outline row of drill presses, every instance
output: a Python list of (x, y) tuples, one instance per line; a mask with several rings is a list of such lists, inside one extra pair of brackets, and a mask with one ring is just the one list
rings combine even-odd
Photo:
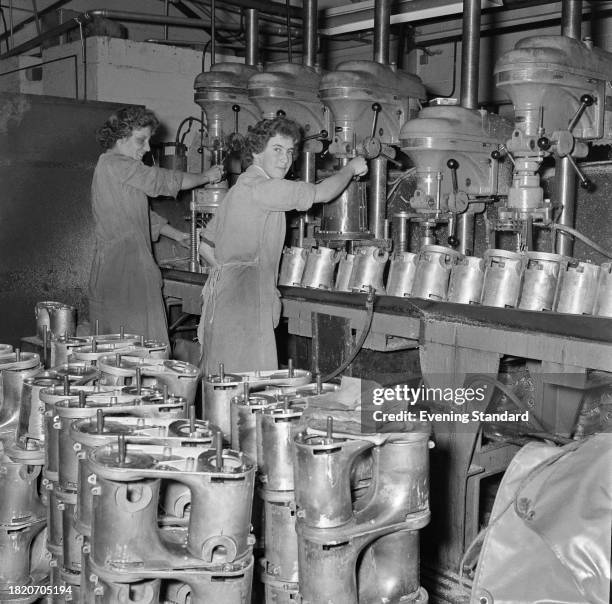
[[(389, 279), (396, 277), (394, 268), (405, 265), (405, 253), (444, 254), (452, 260), (460, 253), (463, 264), (474, 265), (475, 217), (486, 213), (486, 240), (491, 248), (484, 257), (516, 263), (513, 253), (540, 252), (550, 256), (520, 260), (548, 271), (577, 266), (578, 281), (599, 270), (572, 258), (577, 182), (587, 190), (593, 186), (575, 161), (588, 155), (589, 145), (606, 145), (612, 141), (612, 122), (606, 100), (612, 78), (612, 55), (581, 39), (580, 31), (563, 31), (563, 35), (525, 38), (497, 61), (494, 71), (495, 84), (511, 99), (514, 109), (514, 123), (478, 107), (478, 69), (480, 29), (480, 3), (468, 0), (464, 4), (463, 50), (460, 99), (439, 99), (425, 107), (426, 91), (418, 76), (399, 70), (389, 60), (390, 2), (375, 0), (373, 59), (345, 61), (326, 74), (316, 67), (316, 23), (306, 17), (312, 13), (312, 0), (305, 2), (303, 63), (272, 63), (262, 71), (258, 68), (256, 27), (248, 27), (246, 64), (217, 63), (195, 80), (195, 100), (207, 118), (204, 143), (213, 164), (229, 162), (237, 142), (258, 119), (284, 115), (300, 123), (306, 136), (296, 169), (300, 179), (310, 183), (347, 163), (353, 157), (360, 154), (371, 162), (368, 180), (354, 181), (338, 199), (294, 220), (292, 242), (284, 257), (286, 284), (344, 291), (362, 291), (363, 275), (394, 253)], [(197, 229), (222, 201), (228, 182), (195, 191), (191, 203), (192, 233), (191, 270), (201, 270), (197, 253)], [(544, 193), (539, 170), (550, 158), (556, 161), (556, 184), (554, 193)], [(328, 278), (329, 261), (340, 256), (336, 278)], [(541, 233), (553, 240), (552, 249), (542, 249)], [(379, 274), (367, 284), (383, 291)], [(296, 278), (307, 258), (315, 264)], [(408, 287), (396, 294), (392, 283), (390, 295), (413, 295)], [(496, 249), (496, 239), (502, 240), (507, 249)]]
[[(339, 386), (313, 381), (310, 372), (293, 368), (228, 375), (220, 364), (219, 373), (201, 378), (197, 367), (169, 358), (166, 346), (133, 334), (120, 333), (75, 337), (67, 333), (70, 311), (67, 305), (46, 303), (62, 333), (49, 333), (43, 319), (42, 339), (50, 344), (50, 368), (45, 367), (48, 356), (0, 346), (0, 603), (48, 602), (170, 604), (276, 602), (345, 603), (382, 601), (428, 602), (427, 592), (419, 584), (419, 530), (429, 522), (429, 428), (417, 422), (408, 433), (369, 436), (334, 423), (334, 416), (326, 414), (325, 396), (339, 396)], [(202, 414), (196, 414), (196, 394), (202, 384)], [(311, 422), (303, 418), (320, 402)], [(44, 305), (37, 307), (39, 317), (44, 314)]]

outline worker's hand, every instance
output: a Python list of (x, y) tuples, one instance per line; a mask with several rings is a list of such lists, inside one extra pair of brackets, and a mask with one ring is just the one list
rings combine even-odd
[(213, 268), (216, 268), (220, 266), (214, 255), (214, 248), (203, 240), (201, 240), (199, 245), (198, 252), (201, 259), (203, 263)]
[(366, 160), (362, 156), (358, 156), (353, 159), (349, 162), (348, 166), (350, 166), (353, 172), (354, 176), (359, 177), (367, 175), (368, 170), (368, 166)]
[(191, 238), (190, 233), (188, 233), (178, 232), (176, 238), (175, 236), (175, 241), (180, 245), (185, 248), (190, 249), (191, 247)]
[(214, 184), (220, 182), (224, 177), (224, 171), (223, 166), (219, 165), (215, 165), (210, 168), (203, 173), (207, 177), (210, 184)]

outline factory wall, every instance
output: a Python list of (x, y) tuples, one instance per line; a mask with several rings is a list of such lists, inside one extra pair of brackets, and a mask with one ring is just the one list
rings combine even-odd
[(80, 321), (86, 318), (86, 290), (92, 258), (92, 222), (89, 193), (93, 171), (100, 150), (92, 142), (95, 126), (118, 107), (114, 103), (82, 103), (73, 100), (35, 95), (19, 95), (0, 93), (0, 179), (4, 201), (0, 205), (0, 307), (2, 314), (0, 321), (0, 342), (18, 345), (21, 337), (36, 335), (34, 312), (36, 301), (57, 300), (76, 306)]

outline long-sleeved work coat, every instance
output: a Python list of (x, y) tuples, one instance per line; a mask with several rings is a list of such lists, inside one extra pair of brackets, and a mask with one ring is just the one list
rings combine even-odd
[(91, 322), (98, 320), (100, 333), (117, 333), (122, 325), (130, 333), (142, 334), (147, 338), (168, 343), (167, 322), (162, 293), (162, 276), (152, 254), (151, 239), (156, 240), (162, 227), (167, 221), (149, 209), (147, 196), (155, 197), (161, 195), (176, 196), (182, 185), (182, 173), (144, 165), (141, 161), (109, 151), (100, 156), (94, 174), (92, 185), (92, 207), (95, 224), (95, 249), (89, 284), (89, 309)]
[(204, 239), (213, 244), (215, 257), (220, 267), (212, 270), (204, 287), (202, 315), (198, 333), (202, 351), (201, 366), (205, 375), (216, 373), (220, 362), (228, 372), (274, 369), (278, 367), (274, 330), (280, 318), (280, 301), (276, 283), (286, 228), (284, 212), (292, 209), (307, 210), (315, 201), (315, 188), (312, 184), (270, 178), (260, 167), (252, 165), (241, 175), (225, 197), (217, 213), (207, 226), (203, 234)]

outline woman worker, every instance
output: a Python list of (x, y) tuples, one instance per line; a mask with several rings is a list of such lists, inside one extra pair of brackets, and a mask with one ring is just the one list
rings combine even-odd
[(367, 174), (367, 162), (358, 156), (335, 174), (316, 185), (284, 180), (293, 160), (300, 137), (299, 125), (284, 117), (261, 121), (249, 130), (246, 140), (246, 155), (251, 157), (252, 163), (226, 195), (219, 209), (202, 234), (199, 253), (212, 268), (203, 291), (203, 310), (198, 332), (201, 348), (201, 365), (204, 375), (216, 373), (220, 362), (228, 372), (274, 369), (278, 367), (274, 330), (280, 318), (280, 302), (276, 281), (285, 235), (285, 212), (293, 209), (306, 211), (315, 203), (329, 202), (342, 193), (353, 177)]
[(156, 240), (163, 235), (189, 247), (189, 235), (170, 226), (164, 218), (149, 210), (147, 196), (155, 197), (161, 195), (176, 196), (179, 191), (222, 179), (222, 169), (216, 166), (200, 174), (187, 173), (147, 166), (141, 162), (144, 154), (150, 150), (149, 141), (159, 124), (155, 114), (143, 107), (126, 107), (111, 116), (97, 133), (97, 139), (105, 151), (99, 158), (92, 181), (92, 207), (95, 225), (95, 240), (94, 255), (89, 284), (89, 313), (91, 322), (99, 321), (100, 333), (117, 333), (122, 325), (128, 331), (158, 341), (168, 343), (167, 322), (162, 294), (162, 277), (152, 253), (151, 239)]

